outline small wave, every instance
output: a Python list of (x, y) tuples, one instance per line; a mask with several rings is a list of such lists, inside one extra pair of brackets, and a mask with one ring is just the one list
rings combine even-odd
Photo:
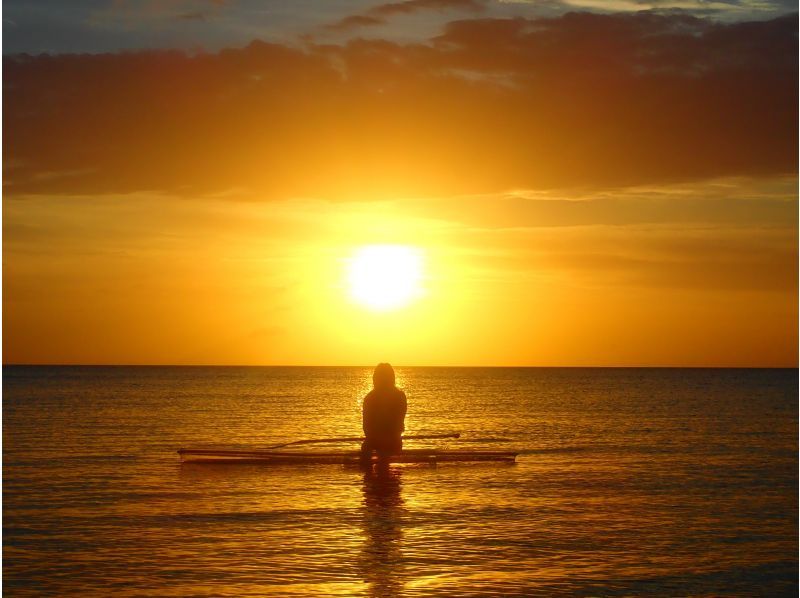
[(333, 514), (343, 512), (339, 509), (274, 509), (270, 510), (242, 512), (236, 511), (205, 513), (160, 514), (147, 517), (153, 520), (160, 520), (176, 522), (186, 522), (211, 524), (212, 523), (252, 523), (276, 521), (307, 521), (314, 520), (318, 522), (332, 520)]
[(571, 447), (557, 447), (534, 449), (526, 449), (518, 451), (520, 455), (537, 454), (570, 453), (591, 451), (591, 447), (581, 446), (573, 446)]
[(101, 461), (105, 462), (128, 461), (133, 461), (137, 459), (138, 455), (64, 455), (58, 457), (58, 460), (65, 461)]

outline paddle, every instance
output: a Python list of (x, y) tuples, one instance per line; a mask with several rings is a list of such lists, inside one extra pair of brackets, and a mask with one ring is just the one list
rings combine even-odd
[[(288, 446), (297, 445), (320, 443), (351, 442), (360, 442), (365, 439), (362, 437), (340, 437), (342, 438), (314, 439), (301, 440), (265, 447), (266, 450), (280, 448)], [(454, 433), (437, 434), (425, 435), (415, 435), (403, 436), (403, 440), (439, 439), (446, 438), (460, 438), (460, 433)]]

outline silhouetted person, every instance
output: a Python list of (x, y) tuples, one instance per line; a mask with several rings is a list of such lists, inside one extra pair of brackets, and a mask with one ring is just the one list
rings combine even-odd
[(377, 453), (381, 461), (386, 461), (387, 457), (399, 453), (402, 448), (402, 434), (404, 430), (404, 420), (407, 409), (407, 401), (405, 393), (395, 386), (395, 374), (393, 368), (387, 363), (380, 363), (375, 369), (373, 376), (373, 390), (368, 393), (363, 402), (363, 429), (365, 436), (361, 449), (361, 455), (362, 463), (367, 464), (371, 459), (373, 450)]

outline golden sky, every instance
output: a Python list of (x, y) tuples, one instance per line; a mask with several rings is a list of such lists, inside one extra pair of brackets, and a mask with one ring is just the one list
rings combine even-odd
[[(497, 16), (485, 2), (455, 2), (464, 14), (442, 13), (436, 2), (414, 0), (388, 5), (359, 4), (316, 29), (347, 36), (334, 41), (307, 36), (293, 43), (259, 41), (210, 52), (163, 50), (37, 55), (7, 54), (4, 58), (3, 353), (4, 363), (169, 364), (343, 364), (597, 366), (796, 366), (798, 337), (797, 84), (797, 15), (754, 21), (713, 19), (687, 13), (630, 12)], [(366, 30), (412, 12), (418, 20), (434, 7), (437, 18), (454, 17), (423, 39), (400, 41)], [(376, 255), (383, 267), (352, 274)], [(385, 296), (404, 299), (375, 310)]]

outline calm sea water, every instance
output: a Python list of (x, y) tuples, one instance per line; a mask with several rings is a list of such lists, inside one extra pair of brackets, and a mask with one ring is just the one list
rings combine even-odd
[(8, 596), (259, 596), (266, 595), (429, 596), (627, 595), (694, 596), (797, 596), (798, 584), (798, 370), (398, 368), (399, 382), (409, 396), (408, 433), (460, 431), (464, 437), (446, 446), (520, 450), (517, 464), (403, 465), (379, 477), (341, 466), (180, 465), (175, 449), (195, 444), (264, 445), (282, 440), (359, 434), (360, 399), (369, 388), (369, 368), (4, 367), (3, 380), (3, 587)]

